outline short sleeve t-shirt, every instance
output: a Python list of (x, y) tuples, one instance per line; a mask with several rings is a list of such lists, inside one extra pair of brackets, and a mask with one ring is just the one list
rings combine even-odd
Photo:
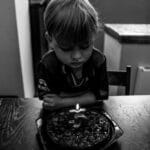
[(38, 73), (37, 71), (38, 77), (38, 90), (39, 98), (41, 98), (42, 99), (45, 94), (52, 93), (58, 94), (65, 93), (82, 93), (88, 91), (92, 91), (95, 95), (96, 99), (107, 99), (108, 97), (108, 83), (106, 65), (106, 58), (104, 54), (98, 50), (94, 48), (91, 56), (87, 62), (83, 65), (82, 76), (82, 77), (78, 79), (73, 73), (69, 67), (61, 63), (57, 58), (54, 51), (48, 51), (42, 58), (38, 66)]

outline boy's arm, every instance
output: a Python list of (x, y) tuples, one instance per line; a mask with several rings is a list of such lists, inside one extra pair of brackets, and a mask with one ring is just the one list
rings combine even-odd
[(43, 106), (48, 109), (55, 109), (64, 107), (75, 106), (78, 102), (80, 105), (93, 104), (97, 101), (96, 100), (95, 96), (92, 92), (88, 91), (88, 92), (81, 94), (69, 96), (70, 95), (66, 96), (66, 95), (62, 97), (54, 94), (51, 94), (47, 95), (44, 99)]
[(37, 79), (37, 85), (38, 95), (41, 100), (43, 99), (45, 95), (49, 94), (53, 94), (57, 93), (57, 89), (55, 87), (55, 82), (54, 84), (55, 78), (54, 80), (55, 75), (54, 77), (49, 75), (48, 72), (47, 68), (45, 67), (44, 63), (40, 62), (37, 69), (37, 77), (36, 75)]
[(84, 94), (73, 97), (70, 97), (62, 98), (62, 102), (61, 100), (62, 105), (67, 106), (69, 106), (70, 104), (70, 106), (73, 105), (77, 104), (78, 103), (82, 105), (94, 103), (96, 102), (96, 100), (95, 95), (91, 92), (89, 91), (85, 93)]

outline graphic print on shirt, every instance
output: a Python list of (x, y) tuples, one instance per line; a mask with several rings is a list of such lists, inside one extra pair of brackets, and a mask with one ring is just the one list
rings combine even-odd
[(47, 85), (46, 81), (43, 79), (39, 79), (38, 84), (38, 85), (39, 90), (46, 91), (44, 92), (49, 92), (50, 90)]

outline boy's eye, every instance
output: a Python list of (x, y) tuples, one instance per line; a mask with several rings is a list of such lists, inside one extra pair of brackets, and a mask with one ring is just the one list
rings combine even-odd
[(92, 45), (92, 41), (86, 41), (88, 42), (83, 42), (79, 44), (79, 48), (85, 50), (87, 49)]
[(84, 49), (88, 49), (90, 46), (90, 44), (86, 44), (88, 45), (80, 45), (80, 48), (84, 50)]
[(71, 51), (73, 49), (69, 47), (60, 47), (61, 50), (67, 52), (67, 51)]

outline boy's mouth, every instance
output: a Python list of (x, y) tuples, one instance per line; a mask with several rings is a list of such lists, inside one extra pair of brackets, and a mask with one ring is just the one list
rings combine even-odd
[(71, 65), (72, 67), (77, 68), (82, 66), (83, 64), (83, 62), (72, 62)]

